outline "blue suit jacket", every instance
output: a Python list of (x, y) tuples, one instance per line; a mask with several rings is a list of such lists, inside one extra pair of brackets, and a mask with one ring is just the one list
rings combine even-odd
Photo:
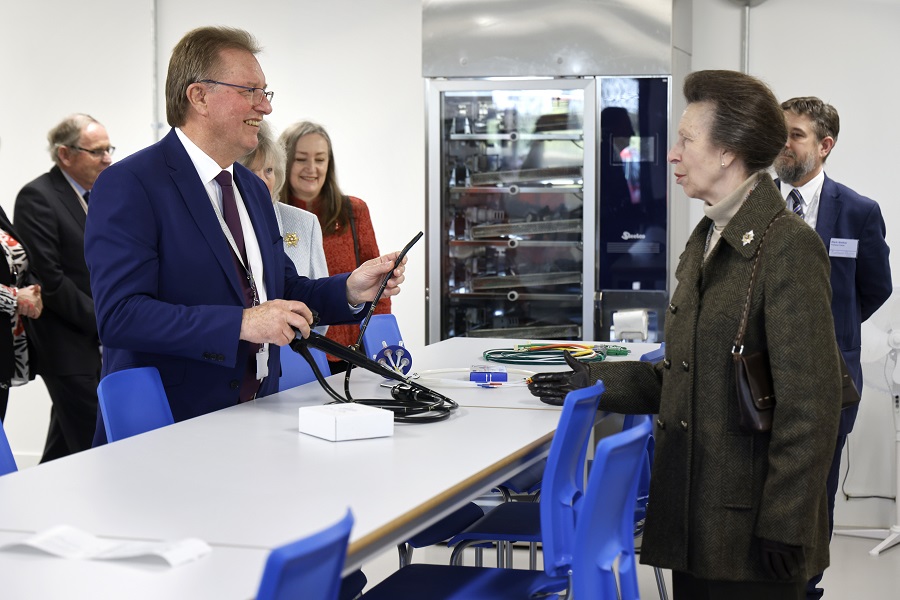
[[(885, 239), (885, 224), (878, 203), (831, 179), (826, 174), (820, 197), (816, 229), (829, 252), (831, 265), (832, 309), (838, 344), (858, 389), (862, 391), (862, 375), (860, 363), (861, 335), (861, 323), (870, 317), (891, 295), (892, 285), (888, 246)], [(856, 259), (830, 255), (831, 240), (836, 238), (859, 240)], [(852, 429), (858, 408), (842, 410), (839, 434), (848, 434)]]
[[(163, 140), (109, 167), (100, 175), (92, 191), (85, 233), (85, 257), (89, 269), (99, 333), (104, 350), (102, 375), (138, 366), (156, 366), (161, 375), (176, 422), (236, 404), (242, 375), (249, 358), (250, 344), (239, 340), (243, 303), (240, 284), (228, 244), (204, 186), (187, 153), (173, 129)], [(322, 324), (345, 322), (357, 319), (346, 302), (346, 274), (314, 280), (298, 276), (292, 261), (286, 259), (270, 196), (262, 180), (239, 164), (234, 164), (234, 177), (251, 219), (262, 256), (267, 297), (300, 300), (319, 312)], [(269, 376), (262, 383), (259, 396), (275, 392), (280, 371), (280, 348), (270, 345)]]

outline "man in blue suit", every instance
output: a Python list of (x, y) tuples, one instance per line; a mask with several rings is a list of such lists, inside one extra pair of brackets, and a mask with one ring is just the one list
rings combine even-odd
[[(191, 31), (174, 47), (166, 79), (166, 117), (173, 129), (159, 142), (108, 168), (93, 188), (85, 233), (85, 258), (88, 265), (103, 356), (102, 375), (132, 367), (153, 366), (159, 369), (176, 422), (275, 392), (281, 365), (279, 347), (291, 342), (297, 330), (307, 337), (315, 310), (323, 324), (358, 321), (398, 256), (396, 252), (368, 261), (352, 273), (314, 280), (299, 276), (285, 254), (268, 190), (257, 176), (235, 161), (256, 147), (259, 124), (273, 109), (264, 74), (256, 58), (259, 48), (253, 37), (243, 30), (209, 26)], [(396, 295), (403, 278), (404, 265), (394, 270), (385, 294)], [(94, 445), (105, 442), (104, 428), (99, 418)]]
[[(890, 296), (892, 288), (888, 246), (885, 239), (885, 225), (878, 203), (831, 179), (824, 173), (823, 166), (837, 140), (839, 131), (839, 116), (834, 107), (815, 97), (797, 97), (782, 103), (788, 129), (788, 138), (785, 148), (774, 164), (788, 208), (799, 215), (818, 232), (829, 252), (831, 264), (832, 309), (838, 344), (858, 389), (862, 390), (862, 375), (860, 363), (861, 323), (870, 317)], [(828, 479), (829, 518), (833, 528), (834, 501), (838, 485), (841, 455), (847, 436), (852, 429), (859, 406), (843, 410), (832, 464)], [(811, 579), (807, 587), (807, 598), (821, 598), (824, 590), (816, 587), (823, 574), (819, 574)]]

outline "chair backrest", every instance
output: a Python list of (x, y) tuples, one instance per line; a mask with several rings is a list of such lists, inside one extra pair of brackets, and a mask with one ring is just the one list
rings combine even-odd
[(110, 373), (101, 380), (98, 386), (98, 400), (108, 441), (112, 442), (175, 423), (158, 370), (154, 367), (140, 367)]
[[(303, 357), (288, 346), (280, 348), (281, 373), (278, 388), (281, 391), (302, 385), (316, 379), (313, 370)], [(319, 349), (310, 347), (308, 349), (323, 376), (328, 377), (331, 373), (327, 358), (327, 354)]]
[(638, 600), (639, 596), (634, 555), (634, 512), (639, 478), (653, 424), (648, 416), (638, 417), (634, 427), (604, 438), (598, 443), (585, 494), (575, 529), (575, 555), (572, 567), (573, 598), (617, 599), (616, 577), (612, 567), (615, 563), (619, 576), (619, 591), (621, 600)]
[(363, 348), (367, 357), (371, 359), (382, 349), (384, 344), (390, 345), (397, 345), (403, 340), (394, 314), (373, 314), (363, 335)]
[(350, 532), (354, 521), (351, 511), (349, 509), (345, 516), (338, 522), (319, 532), (300, 540), (273, 549), (268, 557), (260, 583), (256, 600), (284, 600), (300, 598), (308, 600), (337, 600), (341, 585), (341, 574), (345, 560)]
[(543, 549), (544, 570), (551, 577), (567, 576), (571, 568), (574, 545), (574, 529), (577, 513), (584, 491), (584, 476), (586, 452), (599, 404), (600, 397), (604, 390), (603, 382), (599, 381), (592, 386), (572, 391), (566, 396), (558, 427), (551, 444), (543, 479), (540, 506), (541, 534)]
[(17, 471), (17, 466), (6, 435), (1, 422), (0, 424), (0, 475), (4, 475), (13, 472)]

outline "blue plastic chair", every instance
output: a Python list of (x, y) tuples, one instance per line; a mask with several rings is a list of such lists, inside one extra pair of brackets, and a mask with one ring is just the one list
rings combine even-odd
[[(646, 457), (646, 447), (652, 431), (652, 421), (643, 415), (635, 426), (601, 440), (597, 445), (582, 506), (575, 529), (573, 566), (573, 598), (588, 598), (600, 600), (640, 600), (636, 572), (633, 518), (640, 474)], [(614, 566), (618, 574), (618, 586)]]
[(414, 564), (398, 570), (363, 596), (365, 600), (416, 598), (465, 600), (519, 598), (529, 598), (539, 594), (551, 599), (568, 589), (574, 544), (576, 516), (581, 504), (584, 475), (584, 458), (603, 387), (599, 380), (595, 385), (570, 392), (565, 399), (557, 431), (551, 444), (543, 482), (541, 503), (505, 503), (491, 511), (508, 506), (540, 506), (544, 559), (544, 571), (461, 566), (453, 565)]
[(158, 370), (154, 367), (140, 367), (110, 373), (101, 380), (98, 386), (98, 400), (108, 441), (112, 442), (175, 423)]
[(6, 435), (1, 422), (0, 424), (0, 476), (17, 471), (17, 466)]
[[(543, 542), (542, 511), (538, 503), (527, 503), (517, 502), (499, 505), (489, 512), (484, 517), (450, 540), (447, 545), (456, 546), (451, 556), (451, 564), (461, 564), (463, 550), (475, 544), (490, 540), (497, 542), (498, 560), (497, 567), (511, 567), (513, 558), (513, 542), (527, 542), (529, 546), (529, 569), (535, 569), (537, 562), (537, 544)], [(646, 418), (642, 416), (626, 415), (623, 424), (623, 429), (631, 428), (634, 423)], [(579, 460), (583, 471), (589, 439), (585, 439)], [(584, 478), (572, 481), (579, 493), (583, 493), (585, 484)], [(544, 472), (544, 479), (541, 485), (546, 486), (549, 466)], [(647, 480), (649, 483), (649, 469), (647, 469)]]
[[(316, 379), (313, 370), (303, 357), (288, 346), (284, 346), (280, 350), (281, 375), (279, 379), (278, 391), (282, 391), (302, 385)], [(308, 348), (316, 364), (324, 377), (328, 377), (331, 372), (326, 353), (316, 348)]]
[(341, 575), (344, 565), (350, 532), (354, 521), (352, 513), (349, 509), (345, 516), (338, 522), (319, 532), (300, 540), (276, 548), (271, 551), (265, 566), (257, 595), (257, 600), (290, 600), (301, 598), (312, 600), (338, 600), (342, 583)]

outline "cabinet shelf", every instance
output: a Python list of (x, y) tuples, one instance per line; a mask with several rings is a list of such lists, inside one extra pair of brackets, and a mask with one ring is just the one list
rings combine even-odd
[(510, 132), (506, 133), (464, 134), (450, 133), (450, 141), (515, 141), (519, 140), (532, 141), (582, 141), (584, 137), (582, 133), (529, 133)]
[(556, 185), (548, 184), (540, 186), (518, 186), (514, 184), (509, 186), (470, 186), (462, 187), (456, 186), (449, 188), (450, 194), (507, 194), (511, 195), (524, 194), (564, 194), (579, 193), (583, 191), (583, 185), (579, 184), (564, 184)]

